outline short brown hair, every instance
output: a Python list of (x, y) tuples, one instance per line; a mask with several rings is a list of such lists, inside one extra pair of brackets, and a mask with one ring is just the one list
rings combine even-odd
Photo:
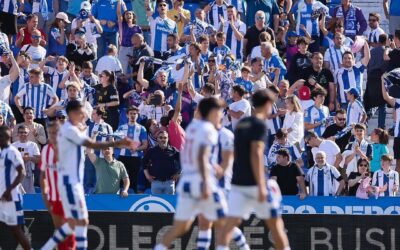
[(393, 156), (389, 154), (385, 154), (381, 156), (381, 161), (391, 161), (389, 162), (393, 161)]
[(30, 70), (29, 73), (32, 74), (39, 76), (42, 72), (43, 71), (39, 68), (34, 68)]

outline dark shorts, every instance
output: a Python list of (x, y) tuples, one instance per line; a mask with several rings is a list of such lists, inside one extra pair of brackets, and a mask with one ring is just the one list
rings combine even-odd
[(13, 35), (17, 34), (17, 16), (9, 13), (1, 12), (0, 13), (0, 28), (2, 32), (8, 35)]
[(394, 155), (394, 159), (400, 160), (400, 137), (396, 137), (394, 138), (393, 149)]

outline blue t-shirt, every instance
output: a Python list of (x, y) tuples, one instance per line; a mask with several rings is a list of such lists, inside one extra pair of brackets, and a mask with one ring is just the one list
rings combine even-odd
[[(102, 21), (110, 22), (114, 22), (114, 26), (110, 28), (107, 24), (102, 24), (103, 31), (106, 32), (117, 32), (118, 30), (117, 4), (118, 2), (115, 0), (100, 0), (94, 4), (91, 11), (92, 15), (102, 23)], [(121, 4), (121, 13), (123, 13), (123, 9)]]
[(389, 12), (391, 16), (400, 16), (400, 1), (398, 0), (392, 0), (390, 1)]
[(60, 29), (56, 27), (52, 27), (54, 28), (51, 28), (48, 38), (49, 43), (48, 44), (47, 54), (50, 55), (57, 55), (61, 56), (62, 55), (66, 55), (67, 39), (67, 38), (64, 32), (64, 42), (63, 44), (59, 44), (57, 41), (57, 39), (61, 37)]
[(269, 25), (269, 27), (273, 28), (273, 15), (279, 15), (279, 7), (275, 0), (257, 0), (252, 1), (247, 1), (246, 21), (247, 27), (249, 27), (255, 24), (255, 15), (258, 10), (264, 11), (265, 15), (265, 19), (266, 25)]
[(245, 80), (241, 77), (240, 77), (236, 79), (235, 82), (237, 84), (244, 87), (244, 88), (248, 93), (252, 93), (254, 88), (254, 83), (250, 81)]

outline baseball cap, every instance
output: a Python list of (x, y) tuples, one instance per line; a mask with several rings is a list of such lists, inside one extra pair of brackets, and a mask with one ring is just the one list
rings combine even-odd
[(356, 97), (354, 98), (358, 98), (360, 95), (359, 91), (357, 91), (359, 90), (355, 88), (351, 88), (346, 91), (346, 92), (353, 95), (354, 96)]
[(250, 67), (246, 66), (243, 66), (241, 70), (242, 71), (246, 71), (250, 73), (251, 73), (251, 71)]
[(58, 117), (67, 117), (67, 114), (65, 110), (63, 109), (61, 110), (59, 110), (57, 111), (55, 116)]
[(90, 12), (91, 8), (91, 5), (89, 1), (84, 1), (83, 3), (82, 1), (80, 8), (82, 9), (89, 10)]
[(60, 19), (66, 22), (67, 23), (71, 23), (68, 18), (67, 14), (63, 12), (59, 12), (56, 16), (57, 19)]
[(294, 31), (290, 31), (287, 33), (287, 37), (298, 37), (298, 34)]
[(311, 91), (309, 87), (307, 86), (302, 86), (298, 91), (298, 96), (300, 100), (310, 100), (311, 96)]

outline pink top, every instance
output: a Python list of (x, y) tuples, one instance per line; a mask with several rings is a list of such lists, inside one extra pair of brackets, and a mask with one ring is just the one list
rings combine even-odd
[(169, 141), (170, 145), (174, 147), (180, 152), (185, 141), (185, 132), (183, 128), (177, 123), (171, 120), (169, 123), (168, 129)]

